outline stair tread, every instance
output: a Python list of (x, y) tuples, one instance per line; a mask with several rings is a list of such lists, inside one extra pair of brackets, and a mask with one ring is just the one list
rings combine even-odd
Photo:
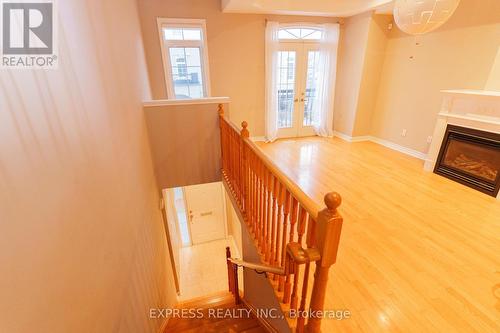
[[(229, 293), (220, 293), (191, 300), (181, 303), (176, 307), (179, 309), (197, 309), (203, 314), (203, 318), (170, 318), (164, 333), (171, 333), (175, 332), (186, 333), (214, 332), (229, 333), (245, 332), (252, 333), (266, 332), (260, 325), (258, 321), (253, 315), (247, 316), (247, 311), (244, 311), (245, 307), (241, 305), (235, 305), (233, 296)], [(222, 317), (208, 317), (209, 309), (217, 309), (223, 313)], [(235, 313), (236, 317), (230, 315)]]

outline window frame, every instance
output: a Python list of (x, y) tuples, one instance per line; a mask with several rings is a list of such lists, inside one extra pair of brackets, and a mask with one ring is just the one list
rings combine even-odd
[[(208, 50), (206, 28), (206, 19), (189, 19), (165, 18), (157, 17), (157, 22), (164, 72), (164, 76), (167, 93), (167, 99), (177, 99), (175, 93), (172, 71), (172, 66), (169, 49), (173, 47), (187, 47), (200, 48), (201, 67), (203, 79), (203, 86), (204, 96), (200, 97), (201, 98), (211, 97), (210, 78), (209, 73)], [(164, 29), (169, 27), (174, 28), (197, 28), (201, 29), (201, 40), (166, 40), (164, 36)]]
[[(286, 23), (284, 24), (279, 24), (279, 30), (294, 29), (292, 28), (303, 29), (311, 29), (318, 30), (324, 33), (324, 31), (323, 26), (319, 24), (309, 23)], [(298, 42), (314, 44), (319, 44), (321, 39), (303, 39), (299, 38), (301, 39), (279, 39), (277, 40), (281, 43), (291, 43)]]

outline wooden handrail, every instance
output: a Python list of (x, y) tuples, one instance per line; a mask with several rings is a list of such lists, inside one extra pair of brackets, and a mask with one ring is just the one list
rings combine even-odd
[(240, 267), (243, 267), (251, 269), (260, 272), (265, 272), (274, 274), (279, 275), (285, 275), (285, 270), (281, 268), (273, 266), (267, 265), (258, 264), (244, 261), (237, 259), (229, 258), (228, 260), (232, 263)]
[[(234, 286), (237, 281), (237, 267), (242, 266), (267, 273), (277, 292), (282, 292), (282, 304), (289, 304), (289, 309), (308, 314), (306, 306), (309, 302), (309, 309), (315, 313), (323, 309), (329, 270), (336, 261), (343, 220), (337, 209), (342, 202), (339, 193), (331, 192), (324, 197), (324, 206), (319, 205), (307, 195), (268, 157), (260, 149), (249, 137), (248, 124), (243, 121), (241, 130), (225, 117), (222, 105), (219, 106), (221, 138), (222, 173), (233, 200), (244, 219), (259, 251), (264, 264), (249, 263), (227, 257), (230, 290), (234, 290)], [(319, 333), (321, 320), (317, 317), (305, 318), (300, 316), (295, 321), (289, 320), (298, 332)], [(311, 299), (307, 301), (309, 286), (309, 275), (312, 263), (316, 264)]]

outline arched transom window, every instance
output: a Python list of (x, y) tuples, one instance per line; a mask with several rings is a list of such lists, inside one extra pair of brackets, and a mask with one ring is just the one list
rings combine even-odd
[(289, 27), (285, 28), (281, 28), (278, 33), (278, 38), (281, 40), (320, 40), (322, 37), (322, 30), (317, 28), (307, 27)]

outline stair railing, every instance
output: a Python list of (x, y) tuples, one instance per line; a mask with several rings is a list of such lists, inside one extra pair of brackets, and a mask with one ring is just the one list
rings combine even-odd
[[(268, 275), (275, 288), (277, 294), (281, 299), (282, 308), (292, 310), (298, 315), (295, 319), (289, 318), (289, 323), (298, 332), (320, 333), (321, 314), (323, 310), (329, 270), (336, 261), (343, 220), (337, 209), (341, 203), (341, 196), (336, 192), (327, 193), (324, 198), (325, 209), (310, 198), (261, 151), (249, 137), (248, 124), (243, 121), (241, 130), (224, 116), (223, 106), (219, 105), (222, 163), (222, 172), (224, 180), (250, 231), (264, 263), (283, 272)], [(312, 262), (316, 263), (314, 277), (310, 277), (310, 267)], [(228, 273), (230, 263), (232, 269), (239, 267), (228, 256)], [(309, 288), (312, 283), (311, 298), (307, 300)]]

